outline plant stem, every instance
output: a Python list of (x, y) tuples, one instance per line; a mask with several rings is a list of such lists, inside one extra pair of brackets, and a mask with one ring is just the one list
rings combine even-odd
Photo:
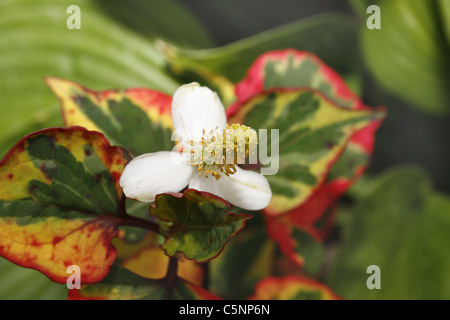
[(142, 228), (161, 234), (158, 224), (153, 222), (136, 217), (127, 215), (122, 218), (120, 224), (123, 226), (129, 226)]
[(167, 285), (167, 289), (165, 294), (164, 296), (164, 300), (169, 300), (170, 294), (177, 278), (178, 263), (178, 259), (175, 257), (171, 257), (169, 261), (169, 263), (165, 279)]

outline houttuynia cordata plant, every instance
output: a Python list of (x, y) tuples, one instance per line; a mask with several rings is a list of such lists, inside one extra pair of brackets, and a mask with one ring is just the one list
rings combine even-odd
[(195, 80), (204, 83), (186, 83), (171, 95), (145, 88), (94, 91), (72, 81), (50, 77), (44, 79), (60, 102), (65, 128), (50, 128), (31, 133), (16, 143), (0, 163), (0, 255), (21, 266), (38, 270), (55, 282), (72, 285), (68, 290), (70, 299), (293, 299), (340, 299), (335, 293), (318, 281), (324, 258), (323, 244), (334, 221), (333, 205), (364, 172), (373, 149), (375, 132), (383, 120), (385, 111), (365, 106), (359, 97), (351, 91), (339, 75), (312, 53), (293, 50), (267, 52), (254, 61), (243, 80), (234, 86), (220, 75), (198, 73)]

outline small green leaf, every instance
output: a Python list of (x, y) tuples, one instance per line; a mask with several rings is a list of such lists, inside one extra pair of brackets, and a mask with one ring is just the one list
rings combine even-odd
[(238, 233), (244, 227), (245, 223), (251, 216), (246, 214), (239, 214), (229, 213), (230, 206), (224, 200), (209, 193), (199, 191), (192, 189), (188, 189), (182, 194), (161, 194), (156, 197), (155, 204), (150, 210), (150, 214), (169, 224), (168, 235), (163, 245), (163, 248), (168, 256), (174, 256), (181, 251), (188, 259), (193, 259), (199, 262), (204, 262), (214, 258), (219, 255), (230, 238)]

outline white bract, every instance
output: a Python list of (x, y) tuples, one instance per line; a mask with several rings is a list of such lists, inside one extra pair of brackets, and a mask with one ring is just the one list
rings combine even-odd
[(257, 143), (257, 138), (255, 130), (239, 124), (227, 125), (226, 120), (225, 110), (217, 94), (206, 87), (202, 87), (196, 82), (179, 87), (173, 96), (172, 109), (172, 117), (176, 135), (182, 147), (182, 152), (174, 151), (163, 151), (141, 155), (132, 160), (125, 168), (120, 180), (120, 184), (126, 196), (144, 202), (152, 202), (157, 194), (169, 192), (178, 192), (186, 187), (214, 194), (241, 208), (249, 210), (259, 210), (264, 208), (269, 204), (272, 194), (268, 182), (264, 176), (256, 172), (242, 169), (236, 164), (242, 164), (247, 156), (253, 153)]

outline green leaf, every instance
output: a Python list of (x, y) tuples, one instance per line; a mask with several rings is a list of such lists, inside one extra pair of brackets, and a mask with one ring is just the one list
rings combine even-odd
[(440, 12), (442, 24), (447, 41), (447, 45), (448, 43), (450, 46), (450, 4), (448, 1), (442, 0), (438, 0), (438, 11)]
[(370, 2), (375, 2), (372, 0), (347, 0), (348, 4), (352, 7), (353, 11), (357, 14), (363, 19), (367, 17), (366, 13), (367, 7), (372, 3)]
[(257, 300), (340, 300), (341, 298), (323, 284), (305, 277), (293, 276), (286, 276), (281, 278), (273, 277), (269, 277), (259, 282), (255, 289), (255, 293), (248, 299)]
[(398, 1), (382, 0), (377, 3), (381, 10), (381, 30), (371, 30), (362, 26), (362, 47), (369, 69), (380, 84), (390, 91), (408, 102), (413, 106), (430, 113), (441, 114), (450, 112), (449, 103), (450, 96), (448, 88), (450, 77), (448, 58), (450, 54), (450, 48), (439, 18), (439, 12), (445, 12), (445, 8), (438, 9), (438, 1)]
[[(235, 86), (230, 80), (218, 74), (216, 74), (201, 66), (194, 64), (191, 65), (187, 64), (178, 64), (170, 60), (167, 65), (167, 69), (171, 74), (174, 77), (181, 83), (198, 82), (201, 86), (205, 86), (217, 93), (224, 106), (227, 107), (236, 100), (235, 91)], [(162, 43), (162, 47), (166, 46)]]
[(20, 267), (0, 257), (0, 300), (65, 300), (67, 297), (67, 286), (59, 284), (53, 282), (37, 271)]
[[(0, 110), (2, 114), (0, 125), (2, 129), (0, 136), (0, 155), (4, 154), (17, 141), (29, 132), (51, 126), (60, 126), (59, 113), (56, 100), (43, 81), (43, 77), (48, 76), (71, 79), (90, 87), (101, 88), (111, 88), (146, 87), (170, 93), (174, 92), (178, 84), (165, 74), (163, 57), (148, 40), (145, 36), (139, 35), (119, 24), (106, 14), (94, 1), (80, 0), (75, 4), (81, 8), (81, 30), (69, 30), (66, 26), (68, 3), (56, 0), (17, 0), (17, 1), (0, 1), (0, 50), (2, 57), (0, 64), (1, 75), (0, 80)], [(154, 32), (158, 32), (168, 24), (173, 25), (172, 30), (177, 29), (170, 15), (164, 15), (164, 26), (156, 30), (156, 19)], [(140, 9), (123, 3), (125, 13), (132, 17)], [(159, 1), (159, 5), (164, 6), (165, 1)], [(154, 15), (160, 14), (156, 9)]]
[(141, 35), (146, 39), (162, 38), (172, 43), (185, 47), (199, 47), (203, 48), (212, 46), (212, 38), (208, 31), (195, 16), (181, 1), (169, 0), (155, 0), (149, 1), (133, 0), (129, 0), (125, 2), (121, 0), (95, 0), (100, 10), (105, 12), (126, 27), (136, 32)]
[(323, 58), (323, 60), (341, 73), (352, 73), (355, 69), (356, 61), (358, 61), (358, 51), (353, 49), (357, 39), (356, 26), (349, 16), (335, 14), (324, 14), (319, 16), (311, 17), (287, 24), (235, 42), (222, 47), (200, 50), (185, 50), (174, 47), (164, 47), (167, 60), (173, 63), (191, 66), (195, 64), (226, 77), (235, 83), (245, 76), (245, 72), (251, 64), (258, 56), (266, 51), (293, 48), (312, 52)]
[(165, 298), (167, 290), (170, 290), (168, 298), (174, 300), (213, 300), (220, 299), (205, 290), (179, 278), (176, 279), (172, 288), (169, 287), (165, 279), (149, 279), (138, 276), (119, 266), (113, 265), (109, 274), (99, 283), (92, 285), (85, 285), (79, 290), (69, 290), (69, 300), (76, 300), (161, 300)]
[[(378, 177), (369, 184), (360, 201), (350, 213), (351, 219), (345, 230), (343, 246), (339, 251), (327, 282), (338, 294), (350, 299), (450, 299), (450, 277), (448, 271), (450, 267), (450, 244), (448, 234), (450, 227), (450, 197), (431, 191), (428, 175), (416, 168), (406, 167), (391, 170)], [(370, 275), (365, 272), (370, 265), (380, 266), (381, 274), (380, 280), (381, 290), (368, 290), (366, 282)]]
[(165, 150), (172, 150), (173, 146), (171, 139), (173, 128), (171, 114), (171, 97), (158, 91), (141, 88), (131, 88), (124, 90), (111, 90), (98, 92), (87, 89), (80, 85), (71, 81), (52, 78), (46, 78), (47, 83), (60, 100), (64, 122), (67, 127), (76, 125), (104, 133), (110, 141), (123, 147), (136, 156), (141, 154)]
[[(272, 200), (264, 212), (274, 215), (285, 213), (305, 202), (319, 185), (323, 182), (332, 165), (355, 133), (379, 121), (383, 116), (383, 112), (369, 109), (355, 110), (341, 108), (315, 90), (302, 88), (289, 90), (278, 90), (258, 95), (236, 107), (232, 116), (228, 119), (229, 123), (243, 123), (255, 129), (268, 129), (268, 154), (272, 154), (271, 149), (275, 146), (279, 145), (279, 155), (272, 155), (272, 165), (278, 158), (279, 168), (275, 175), (266, 175), (272, 190)], [(271, 141), (271, 129), (279, 129), (279, 140)]]
[(230, 206), (226, 201), (210, 193), (202, 192), (192, 189), (188, 189), (182, 194), (165, 194), (157, 195), (154, 206), (151, 207), (150, 214), (158, 218), (162, 221), (166, 222), (166, 229), (167, 237), (162, 247), (168, 256), (174, 256), (181, 252), (189, 259), (193, 259), (199, 262), (204, 262), (214, 258), (219, 255), (230, 238), (238, 233), (244, 227), (245, 223), (251, 216), (244, 214), (239, 214), (229, 213)]
[(221, 254), (217, 258), (210, 262), (210, 268), (209, 287), (211, 291), (225, 299), (245, 299), (253, 292), (255, 284), (262, 279), (270, 275), (273, 267), (275, 256), (275, 244), (268, 236), (263, 225), (254, 225), (257, 216), (250, 220), (244, 231), (237, 237), (232, 238)]
[(84, 284), (98, 281), (105, 276), (116, 256), (116, 250), (111, 244), (111, 239), (116, 236), (121, 214), (120, 205), (123, 195), (119, 183), (119, 179), (125, 165), (129, 159), (126, 151), (118, 147), (111, 147), (108, 141), (99, 132), (92, 132), (80, 127), (73, 127), (69, 129), (55, 128), (47, 129), (30, 134), (17, 143), (0, 163), (0, 255), (17, 264), (40, 271), (56, 282), (65, 283), (68, 277), (66, 270), (69, 265), (78, 265), (82, 271), (81, 279)]

